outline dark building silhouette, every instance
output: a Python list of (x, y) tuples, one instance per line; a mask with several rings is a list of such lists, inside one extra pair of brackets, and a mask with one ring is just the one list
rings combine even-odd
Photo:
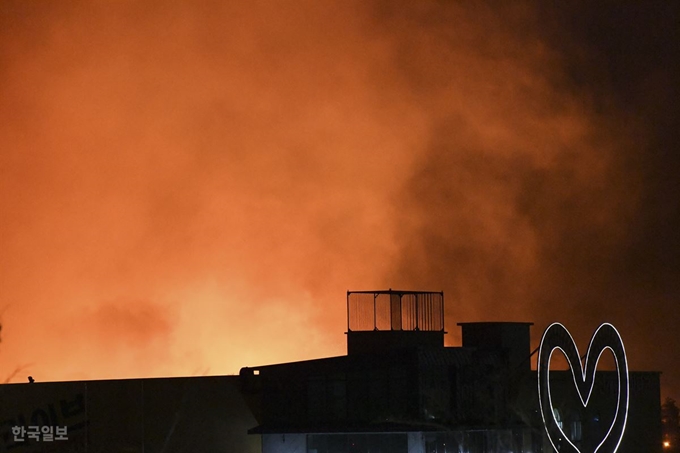
[[(536, 372), (531, 369), (530, 323), (461, 323), (462, 347), (444, 347), (444, 302), (442, 292), (385, 291), (347, 292), (347, 355), (299, 362), (242, 368), (239, 376), (143, 379), (0, 385), (0, 452), (190, 452), (338, 453), (551, 452), (538, 408)], [(612, 421), (618, 388), (617, 372), (598, 371), (591, 401), (585, 410), (577, 398), (570, 371), (551, 371), (555, 415), (564, 433), (582, 452), (592, 451)], [(618, 452), (660, 452), (661, 448), (659, 372), (631, 372), (630, 377), (630, 407), (627, 429)], [(38, 440), (14, 441), (13, 426), (68, 426), (68, 440), (46, 442)]]
[[(262, 435), (263, 453), (305, 452), (310, 453), (382, 452), (399, 453), (484, 452), (552, 452), (553, 448), (546, 437), (538, 405), (536, 372), (531, 369), (530, 323), (502, 322), (461, 323), (462, 347), (444, 347), (444, 302), (442, 292), (389, 291), (347, 292), (347, 356), (241, 369), (245, 392), (253, 402), (259, 425), (249, 432)], [(592, 451), (606, 434), (612, 420), (618, 391), (617, 372), (597, 372), (591, 403), (584, 409), (578, 399), (570, 371), (551, 371), (555, 413), (565, 433), (581, 451)], [(630, 413), (620, 452), (655, 452), (661, 450), (659, 373), (630, 373)]]
[[(0, 385), (0, 452), (24, 453), (29, 452), (90, 452), (228, 452), (261, 453), (261, 444), (258, 436), (248, 436), (247, 431), (257, 423), (241, 393), (239, 376), (105, 380), (93, 381), (23, 383)], [(45, 441), (42, 431), (38, 439), (28, 436), (30, 426), (52, 427), (52, 440)], [(66, 427), (66, 440), (56, 440), (56, 427)], [(24, 427), (27, 431), (16, 440), (12, 427)]]

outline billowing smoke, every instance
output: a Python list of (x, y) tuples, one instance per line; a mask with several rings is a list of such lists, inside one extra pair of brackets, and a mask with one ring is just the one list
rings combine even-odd
[(611, 74), (625, 73), (626, 61), (610, 59), (575, 11), (547, 12), (530, 2), (501, 7), (483, 3), (395, 2), (97, 2), (37, 4), (11, 0), (0, 5), (0, 270), (0, 308), (6, 307), (0, 363), (8, 375), (15, 366), (27, 365), (38, 380), (233, 373), (243, 366), (344, 354), (345, 290), (396, 287), (446, 291), (450, 343), (457, 343), (455, 322), (481, 320), (536, 321), (536, 336), (551, 319), (563, 320), (584, 344), (598, 321), (618, 323), (630, 345), (633, 366), (668, 371), (669, 363), (653, 351), (672, 319), (657, 312), (678, 299), (665, 283), (677, 274), (677, 256), (662, 264), (649, 262), (650, 230), (665, 209), (646, 210), (661, 184), (644, 157), (669, 141), (642, 111), (670, 106), (662, 95), (624, 103), (622, 92), (667, 84), (662, 70), (651, 83), (642, 71), (610, 81), (601, 61), (612, 61)]

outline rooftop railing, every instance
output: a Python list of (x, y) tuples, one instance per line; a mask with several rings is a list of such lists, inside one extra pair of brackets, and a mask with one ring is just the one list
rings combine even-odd
[(348, 331), (444, 331), (444, 305), (443, 292), (401, 291), (392, 289), (380, 291), (347, 291)]

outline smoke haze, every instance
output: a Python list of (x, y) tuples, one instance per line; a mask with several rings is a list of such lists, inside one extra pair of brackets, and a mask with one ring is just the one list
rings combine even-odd
[(233, 2), (138, 2), (123, 1), (60, 4), (7, 1), (0, 6), (0, 305), (3, 325), (0, 364), (6, 375), (22, 364), (39, 380), (234, 373), (244, 366), (345, 354), (345, 290), (395, 288), (446, 291), (448, 344), (459, 344), (456, 322), (506, 320), (535, 322), (534, 337), (551, 321), (563, 321), (584, 347), (597, 324), (608, 320), (621, 329), (633, 369), (663, 370), (664, 392), (680, 399), (680, 377), (672, 357), (679, 357), (677, 302), (680, 293), (677, 182), (677, 63), (677, 7), (599, 9), (571, 6), (549, 11), (530, 1), (501, 7), (491, 2)]

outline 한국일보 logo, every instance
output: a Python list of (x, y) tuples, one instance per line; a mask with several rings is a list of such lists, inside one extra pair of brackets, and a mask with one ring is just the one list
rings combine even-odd
[(577, 394), (584, 408), (589, 404), (593, 391), (597, 366), (601, 356), (607, 350), (611, 351), (615, 359), (618, 381), (618, 392), (613, 420), (604, 437), (594, 449), (593, 453), (615, 453), (619, 447), (624, 434), (628, 413), (629, 391), (629, 380), (627, 360), (623, 343), (619, 333), (612, 325), (607, 323), (600, 325), (593, 335), (583, 362), (572, 336), (564, 326), (558, 323), (553, 323), (545, 330), (540, 344), (537, 368), (538, 380), (538, 392), (541, 414), (547, 435), (556, 452), (582, 453), (564, 432), (560, 423), (556, 416), (550, 384), (550, 362), (554, 352), (559, 349), (566, 358), (570, 368)]

